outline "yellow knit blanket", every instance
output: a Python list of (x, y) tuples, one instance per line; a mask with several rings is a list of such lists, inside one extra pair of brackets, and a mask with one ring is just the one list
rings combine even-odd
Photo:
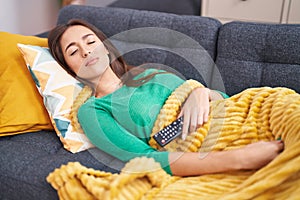
[[(275, 88), (264, 87), (248, 89), (227, 99), (211, 102), (210, 120), (184, 141), (178, 139), (167, 145), (166, 149), (170, 151), (197, 151), (202, 152), (219, 151), (242, 147), (247, 144), (261, 140), (267, 141), (281, 138), (285, 144), (285, 149), (279, 156), (266, 166), (256, 171), (242, 171), (198, 176), (194, 177), (176, 177), (167, 175), (153, 159), (143, 158), (136, 158), (127, 163), (120, 174), (113, 174), (93, 169), (89, 169), (77, 163), (72, 162), (62, 166), (48, 175), (47, 180), (57, 191), (60, 199), (142, 199), (176, 199), (180, 200), (187, 199), (223, 199), (300, 199), (300, 95), (292, 90), (285, 88)], [(153, 129), (153, 133), (167, 125), (176, 118), (182, 103), (193, 88), (202, 86), (191, 79), (175, 90), (163, 107)], [(159, 148), (152, 139), (150, 145)]]

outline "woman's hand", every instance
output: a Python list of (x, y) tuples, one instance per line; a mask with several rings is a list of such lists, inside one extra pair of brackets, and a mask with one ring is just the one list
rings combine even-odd
[(180, 116), (184, 115), (184, 120), (182, 132), (182, 139), (185, 139), (188, 133), (196, 131), (196, 129), (208, 120), (209, 112), (210, 93), (210, 89), (206, 88), (195, 88), (191, 93), (184, 104), (184, 105), (179, 115)]
[(276, 157), (277, 157), (284, 148), (284, 144), (281, 140), (277, 140), (277, 141), (266, 142), (262, 141), (250, 144), (242, 148), (237, 150), (238, 152), (239, 150), (239, 158), (241, 166), (239, 167), (242, 169), (258, 169), (266, 165)]

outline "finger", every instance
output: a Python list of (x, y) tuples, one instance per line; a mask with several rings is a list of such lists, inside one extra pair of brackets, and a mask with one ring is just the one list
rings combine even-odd
[(278, 148), (279, 153), (280, 152), (284, 149), (284, 142), (282, 140), (278, 140), (276, 141), (278, 145), (279, 150)]
[(207, 122), (209, 118), (209, 109), (204, 111), (204, 115), (202, 116), (204, 116), (203, 123)]
[(271, 141), (271, 143), (275, 144), (277, 147), (277, 151), (280, 152), (284, 149), (284, 144), (282, 140), (278, 140), (274, 141)]
[(200, 124), (200, 127), (203, 123), (203, 113), (199, 113), (198, 118), (198, 122), (197, 122), (199, 126)]
[(190, 121), (190, 116), (191, 115), (187, 114), (182, 115), (184, 116), (182, 132), (182, 139), (185, 140), (187, 136), (188, 132), (189, 125)]
[(196, 129), (198, 125), (198, 119), (197, 121), (198, 117), (198, 114), (197, 113), (193, 113), (193, 114), (190, 119), (190, 121), (189, 132), (193, 132), (197, 130)]
[(183, 114), (183, 109), (181, 109), (180, 114), (179, 112), (178, 118), (182, 116)]

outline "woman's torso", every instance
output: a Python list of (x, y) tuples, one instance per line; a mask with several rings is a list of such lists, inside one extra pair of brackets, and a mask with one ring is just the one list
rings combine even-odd
[[(134, 135), (147, 142), (149, 139), (153, 125), (160, 110), (164, 103), (172, 92), (175, 89), (185, 81), (172, 73), (162, 73), (160, 74), (156, 74), (152, 79), (140, 86), (134, 87), (123, 86), (110, 94), (100, 98), (91, 97), (85, 104), (94, 104), (95, 109), (100, 109), (111, 114), (109, 115), (114, 118), (118, 124)], [(145, 76), (158, 70), (153, 69), (148, 69), (140, 75), (138, 76)]]

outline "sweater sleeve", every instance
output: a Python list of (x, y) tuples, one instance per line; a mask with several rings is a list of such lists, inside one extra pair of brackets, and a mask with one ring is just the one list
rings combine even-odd
[(107, 153), (125, 162), (126, 162), (136, 157), (144, 156), (153, 158), (162, 165), (161, 166), (167, 173), (172, 174), (169, 164), (169, 152), (160, 152), (153, 148), (137, 137), (130, 133), (116, 122), (109, 112), (99, 109), (95, 109), (91, 102), (90, 104), (84, 104), (79, 110), (78, 114), (78, 118), (84, 132), (91, 142), (97, 147)]
[(229, 98), (230, 96), (227, 94), (221, 91), (217, 90), (214, 91), (219, 92), (217, 93), (221, 94), (221, 96), (225, 99)]

